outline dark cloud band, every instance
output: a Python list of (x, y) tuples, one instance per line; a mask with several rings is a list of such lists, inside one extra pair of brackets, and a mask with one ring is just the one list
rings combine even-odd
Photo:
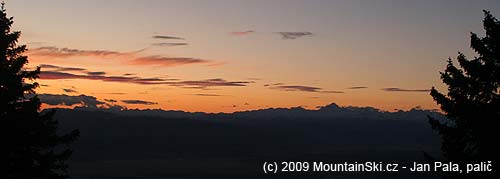
[(322, 88), (310, 86), (300, 85), (286, 85), (283, 83), (276, 83), (274, 84), (268, 84), (263, 86), (269, 86), (270, 89), (273, 89), (285, 91), (296, 91), (307, 92), (326, 93), (345, 93), (341, 91), (337, 91), (323, 90)]
[(311, 36), (314, 34), (310, 32), (276, 32), (281, 35), (283, 39), (295, 39), (307, 36)]
[(365, 89), (369, 87), (363, 86), (355, 86), (347, 88), (348, 89)]
[(173, 36), (159, 35), (156, 35), (152, 36), (152, 38), (157, 39), (164, 39), (179, 40), (185, 40), (185, 38)]
[(95, 108), (99, 105), (105, 104), (104, 102), (98, 101), (96, 97), (92, 96), (83, 95), (75, 96), (71, 96), (63, 94), (39, 94), (38, 96), (41, 102), (46, 104), (53, 105), (62, 105), (66, 106), (81, 105), (82, 107)]
[(391, 92), (429, 92), (432, 90), (428, 89), (408, 89), (396, 88), (390, 87), (392, 88), (383, 88), (380, 90)]
[(181, 81), (177, 79), (151, 78), (143, 78), (131, 76), (116, 76), (94, 75), (85, 75), (54, 71), (42, 71), (40, 74), (40, 78), (46, 80), (71, 79), (77, 79), (96, 80), (108, 82), (132, 83), (136, 84), (147, 85), (166, 85), (200, 89), (204, 89), (212, 87), (229, 87), (246, 86), (254, 81), (228, 81), (224, 79), (219, 78), (202, 80), (197, 80)]
[(128, 104), (137, 104), (146, 105), (150, 105), (159, 104), (155, 102), (154, 102), (139, 100), (121, 100), (121, 102)]
[(150, 45), (163, 47), (178, 46), (185, 46), (190, 44), (186, 43), (168, 43), (164, 42), (166, 43), (154, 43)]

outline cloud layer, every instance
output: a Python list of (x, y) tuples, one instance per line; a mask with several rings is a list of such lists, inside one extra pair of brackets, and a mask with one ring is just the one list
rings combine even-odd
[(46, 64), (42, 64), (38, 66), (43, 69), (49, 69), (55, 71), (85, 71), (87, 70), (83, 68), (73, 67), (64, 67), (53, 65)]
[[(107, 51), (101, 50), (84, 50), (64, 48), (50, 47), (40, 47), (38, 48), (30, 49), (27, 54), (32, 57), (53, 58), (60, 58), (64, 59), (76, 57), (94, 57), (114, 59), (119, 60), (125, 64), (134, 65), (153, 65), (167, 67), (190, 64), (196, 64), (205, 63), (210, 65), (210, 63), (217, 64), (221, 64), (210, 60), (188, 57), (172, 57), (160, 55), (149, 55), (145, 56), (140, 54), (141, 50), (130, 52)], [(65, 69), (61, 67), (46, 65), (41, 66), (47, 68), (58, 68), (57, 71), (82, 71), (86, 69)], [(187, 45), (187, 43), (156, 43), (152, 45), (161, 46), (178, 46)]]
[(365, 89), (369, 87), (363, 86), (355, 86), (347, 88), (348, 89)]
[(213, 97), (223, 96), (224, 95), (214, 94), (209, 94), (203, 93), (199, 93), (197, 94), (193, 94), (197, 96)]
[(308, 36), (313, 36), (313, 33), (311, 32), (275, 32), (281, 35), (283, 39), (295, 39)]
[(185, 40), (185, 38), (173, 36), (161, 35), (156, 35), (152, 36), (152, 38), (157, 39), (162, 39), (177, 40)]
[[(277, 34), (281, 36), (283, 40), (284, 39), (290, 40), (293, 39), (297, 39), (303, 37), (311, 36), (315, 35), (311, 32), (305, 31), (292, 32), (290, 31), (284, 31), (282, 32), (274, 32), (274, 34)], [(246, 36), (257, 32), (253, 30), (247, 30), (245, 31), (235, 31), (228, 33), (235, 36)]]
[[(122, 108), (122, 106), (114, 105), (108, 103), (114, 103), (119, 101), (112, 99), (104, 99), (105, 102), (97, 100), (97, 97), (85, 95), (73, 96), (62, 94), (38, 94), (39, 99), (43, 103), (51, 105), (58, 105), (69, 106), (78, 105), (82, 107), (92, 108), (109, 107), (118, 107)], [(149, 101), (139, 100), (121, 100), (122, 103), (128, 104), (151, 105), (157, 104), (159, 103)]]
[(71, 96), (63, 94), (38, 94), (38, 96), (41, 102), (51, 105), (59, 105), (72, 106), (78, 104), (79, 104), (83, 107), (93, 108), (97, 108), (97, 105), (105, 104), (104, 102), (98, 101), (96, 97), (84, 95), (75, 96)]
[(63, 88), (62, 90), (67, 93), (79, 93), (77, 91), (70, 88)]
[(82, 75), (63, 72), (51, 71), (42, 71), (39, 76), (40, 76), (40, 79), (50, 80), (67, 79), (79, 79), (96, 80), (110, 82), (134, 83), (137, 84), (156, 84), (162, 82), (166, 82), (167, 79), (153, 78), (141, 78), (137, 77), (121, 76), (110, 76), (86, 75)]
[(163, 47), (167, 46), (165, 47), (176, 46), (185, 46), (190, 44), (186, 43), (175, 43), (164, 42), (160, 43), (154, 43), (150, 45)]
[(231, 35), (240, 36), (245, 36), (256, 32), (252, 30), (248, 30), (246, 31), (238, 31), (230, 32)]
[(204, 88), (211, 87), (230, 86), (246, 86), (251, 83), (253, 83), (253, 81), (228, 81), (224, 79), (218, 78), (214, 78), (216, 79), (211, 79), (192, 81), (182, 81), (171, 83), (171, 85), (176, 86), (195, 87), (199, 87)]
[(63, 48), (59, 48), (52, 46), (44, 46), (46, 47), (42, 47), (31, 49), (28, 51), (28, 55), (33, 56), (43, 56), (48, 57), (65, 58), (82, 56), (86, 57), (90, 56), (103, 57), (110, 57), (110, 56), (114, 57), (122, 55), (126, 55), (126, 53), (119, 52), (115, 51), (95, 50), (83, 50), (77, 49)]
[(145, 78), (137, 77), (129, 75), (117, 76), (96, 75), (80, 74), (76, 74), (64, 72), (56, 71), (42, 71), (40, 74), (40, 79), (48, 80), (71, 79), (77, 79), (96, 80), (108, 82), (112, 82), (129, 83), (147, 85), (166, 85), (182, 87), (189, 88), (202, 89), (206, 89), (212, 87), (229, 87), (246, 86), (254, 81), (230, 81), (223, 79), (219, 78), (200, 80), (186, 80), (182, 81), (177, 79), (155, 78)]
[(107, 73), (100, 71), (96, 71), (98, 72), (87, 72), (88, 75), (95, 76), (101, 76), (106, 74)]
[(269, 84), (263, 85), (268, 87), (271, 89), (273, 89), (285, 91), (297, 91), (306, 92), (325, 93), (345, 93), (341, 91), (335, 91), (323, 90), (322, 88), (310, 86), (300, 85), (287, 85), (283, 83), (276, 83), (274, 84)]
[(149, 56), (141, 57), (135, 59), (131, 61), (131, 64), (138, 65), (147, 65), (168, 66), (175, 66), (187, 64), (206, 63), (211, 62), (207, 60), (193, 58), (175, 57), (167, 57), (156, 55), (153, 56)]
[(155, 102), (154, 102), (139, 100), (121, 100), (121, 102), (128, 104), (139, 104), (146, 105), (150, 105), (159, 104)]

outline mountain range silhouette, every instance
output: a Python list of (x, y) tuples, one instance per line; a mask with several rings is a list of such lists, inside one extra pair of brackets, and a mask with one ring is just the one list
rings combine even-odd
[[(264, 161), (387, 161), (398, 162), (426, 161), (423, 152), (439, 157), (439, 136), (431, 130), (426, 120), (428, 116), (444, 120), (444, 116), (438, 112), (416, 108), (406, 111), (387, 112), (370, 107), (341, 107), (333, 103), (315, 110), (308, 110), (300, 107), (290, 108), (274, 108), (231, 113), (210, 113), (157, 110), (150, 110), (78, 107), (74, 109), (57, 109), (55, 117), (60, 123), (62, 131), (78, 128), (81, 133), (80, 139), (74, 144), (75, 151), (70, 163), (70, 173), (74, 179), (85, 178), (195, 178), (201, 176), (212, 176), (216, 178), (231, 178), (245, 176), (252, 178), (263, 174), (261, 166)], [(430, 174), (415, 175), (402, 172), (393, 177), (418, 178)], [(363, 178), (363, 174), (351, 174), (342, 173), (334, 175), (341, 175), (350, 178)], [(394, 176), (381, 172), (386, 177)], [(330, 172), (325, 176), (333, 176)]]

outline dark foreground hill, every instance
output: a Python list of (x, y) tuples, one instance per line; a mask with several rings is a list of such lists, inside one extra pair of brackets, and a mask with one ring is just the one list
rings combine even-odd
[[(409, 111), (385, 112), (372, 108), (342, 107), (332, 104), (316, 110), (306, 110), (301, 108), (281, 109), (271, 109), (223, 114), (190, 113), (178, 111), (148, 110), (115, 110), (78, 108), (74, 109), (57, 109), (56, 117), (60, 122), (62, 130), (79, 129), (82, 137), (73, 145), (75, 151), (70, 163), (71, 176), (76, 179), (91, 178), (197, 178), (258, 178), (264, 175), (262, 166), (265, 161), (287, 161), (358, 162), (371, 161), (409, 163), (415, 161), (425, 161), (423, 151), (439, 157), (439, 138), (427, 123), (427, 115), (443, 118), (439, 113), (425, 110), (413, 109)], [(339, 176), (350, 178), (372, 178), (379, 176), (398, 178), (402, 176), (409, 177), (421, 177), (428, 174), (415, 175), (404, 172), (389, 173), (385, 172), (345, 173), (300, 173), (301, 177), (313, 175), (320, 178), (324, 177)], [(290, 177), (290, 175), (272, 175), (276, 177)]]

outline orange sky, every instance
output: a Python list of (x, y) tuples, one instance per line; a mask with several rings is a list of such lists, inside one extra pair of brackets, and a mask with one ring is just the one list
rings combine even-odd
[[(474, 55), (469, 49), (469, 31), (481, 33), (482, 8), (488, 8), (497, 17), (500, 11), (498, 2), (489, 1), (445, 3), (428, 1), (405, 3), (385, 1), (370, 2), (342, 1), (290, 1), (286, 3), (263, 1), (201, 1), (87, 1), (83, 2), (53, 1), (7, 1), (7, 14), (14, 17), (15, 29), (23, 32), (20, 43), (28, 45), (29, 67), (43, 65), (38, 94), (57, 94), (94, 96), (100, 101), (117, 100), (108, 104), (125, 106), (129, 108), (158, 108), (169, 110), (216, 112), (227, 112), (276, 107), (290, 107), (301, 106), (308, 108), (334, 103), (344, 106), (371, 106), (385, 110), (408, 109), (418, 106), (428, 109), (437, 108), (427, 90), (434, 86), (444, 92), (446, 88), (440, 81), (438, 71), (445, 69), (446, 58), (455, 56), (460, 50), (470, 57)], [(143, 104), (131, 104), (125, 100), (140, 100)]]

